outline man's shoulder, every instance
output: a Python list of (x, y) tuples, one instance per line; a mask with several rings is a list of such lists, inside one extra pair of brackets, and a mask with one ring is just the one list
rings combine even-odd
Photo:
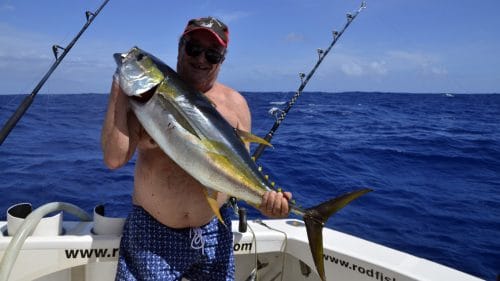
[(239, 92), (232, 88), (226, 85), (219, 82), (216, 82), (214, 86), (215, 86), (216, 91), (225, 93), (230, 94), (242, 95)]
[(222, 93), (224, 94), (226, 98), (230, 99), (236, 102), (242, 102), (246, 103), (246, 99), (245, 98), (241, 93), (234, 89), (224, 84), (220, 83), (216, 83), (215, 86), (216, 86), (216, 90), (218, 93)]

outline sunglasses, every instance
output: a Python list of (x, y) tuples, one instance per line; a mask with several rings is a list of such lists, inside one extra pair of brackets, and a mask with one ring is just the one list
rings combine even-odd
[(189, 42), (191, 41), (184, 40), (185, 51), (188, 56), (193, 57), (197, 57), (202, 53), (204, 53), (205, 57), (205, 58), (209, 63), (213, 64), (217, 64), (221, 62), (224, 58), (224, 54), (222, 54), (218, 51), (211, 49), (205, 48), (195, 43)]

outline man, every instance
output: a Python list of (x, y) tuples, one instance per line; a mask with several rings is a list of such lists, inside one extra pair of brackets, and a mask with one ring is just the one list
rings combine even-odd
[[(137, 149), (138, 154), (135, 169), (133, 199), (133, 209), (127, 218), (120, 247), (120, 256), (116, 280), (179, 280), (183, 277), (193, 280), (234, 280), (234, 257), (232, 251), (232, 237), (229, 208), (227, 205), (228, 195), (220, 193), (216, 196), (226, 226), (219, 222), (208, 205), (203, 191), (204, 187), (171, 160), (145, 131), (129, 108), (127, 98), (115, 80), (112, 85), (106, 117), (103, 125), (101, 142), (106, 165), (112, 169), (119, 168), (129, 161)], [(242, 130), (251, 131), (251, 115), (246, 101), (243, 96), (236, 91), (218, 82), (217, 77), (224, 59), (229, 40), (228, 27), (214, 17), (189, 20), (179, 42), (177, 72), (184, 81), (203, 93), (215, 104), (216, 108), (231, 125)], [(291, 193), (269, 192), (264, 195), (260, 209), (264, 215), (272, 217), (286, 217), (289, 211), (288, 201), (291, 197)]]

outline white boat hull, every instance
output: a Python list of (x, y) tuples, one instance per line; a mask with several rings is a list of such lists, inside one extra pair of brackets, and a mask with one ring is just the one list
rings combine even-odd
[[(120, 233), (99, 235), (93, 233), (94, 222), (74, 222), (63, 222), (63, 235), (31, 236), (27, 238), (12, 270), (9, 280), (101, 280), (114, 280), (120, 237)], [(354, 280), (404, 281), (409, 280), (471, 280), (482, 280), (475, 277), (430, 261), (398, 251), (340, 232), (324, 228), (325, 266), (327, 280), (333, 281)], [(262, 266), (257, 272), (258, 280), (308, 280), (313, 281), (320, 280), (316, 273), (308, 245), (305, 228), (300, 220), (276, 220), (254, 221), (248, 221), (248, 231), (244, 233), (238, 232), (238, 222), (233, 220), (234, 246), (237, 267), (235, 280), (247, 280), (258, 263)], [(0, 239), (0, 259), (3, 258), (11, 237), (7, 235), (7, 222), (0, 222), (0, 229), (3, 235)]]

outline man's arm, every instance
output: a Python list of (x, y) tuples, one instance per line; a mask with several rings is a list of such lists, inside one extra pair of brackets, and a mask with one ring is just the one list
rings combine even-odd
[(129, 109), (127, 96), (122, 92), (117, 81), (113, 80), (105, 119), (101, 133), (101, 146), (103, 153), (105, 165), (112, 169), (119, 168), (129, 161), (133, 154), (137, 145), (138, 138), (139, 124), (136, 117)]
[[(289, 192), (285, 192), (267, 191), (263, 196), (261, 204), (259, 207), (259, 211), (264, 215), (268, 217), (275, 218), (286, 218), (289, 214), (289, 199), (290, 201), (293, 195)], [(251, 114), (246, 100), (242, 97), (243, 100), (238, 108), (241, 109), (238, 111), (240, 115), (238, 119), (239, 119), (241, 123), (241, 127), (239, 129), (250, 132), (251, 130)], [(246, 148), (249, 149), (249, 143)]]
[(292, 197), (292, 193), (288, 192), (281, 192), (271, 191), (265, 193), (262, 199), (261, 205), (259, 207), (260, 212), (265, 215), (272, 218), (286, 218), (289, 214), (289, 202)]

